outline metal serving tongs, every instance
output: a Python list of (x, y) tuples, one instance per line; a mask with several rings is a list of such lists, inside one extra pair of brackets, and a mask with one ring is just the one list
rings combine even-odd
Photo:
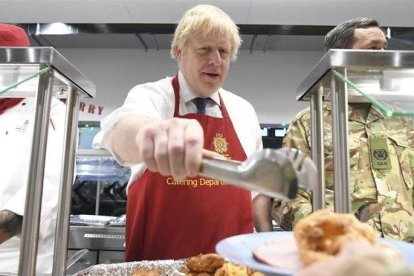
[(231, 160), (227, 160), (203, 158), (200, 170), (200, 175), (224, 181), (236, 186), (257, 191), (275, 198), (292, 199), (296, 196), (299, 186), (311, 191), (317, 186), (317, 172), (315, 164), (309, 157), (305, 157), (303, 153), (295, 149), (282, 148), (280, 149), (265, 149), (257, 152), (243, 162), (239, 162)]

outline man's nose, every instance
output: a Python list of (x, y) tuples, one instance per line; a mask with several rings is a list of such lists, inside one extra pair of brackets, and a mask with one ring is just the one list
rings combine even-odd
[(221, 59), (220, 53), (219, 50), (215, 50), (211, 51), (211, 52), (209, 56), (209, 64), (216, 65), (220, 65), (222, 60)]

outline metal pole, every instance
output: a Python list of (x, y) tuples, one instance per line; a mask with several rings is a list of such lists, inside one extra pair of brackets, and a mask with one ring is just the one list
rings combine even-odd
[[(101, 179), (99, 176), (98, 179), (96, 187), (97, 191), (96, 190), (95, 211), (95, 215), (99, 215), (99, 210), (100, 196), (101, 180)], [(98, 171), (100, 173), (101, 168), (102, 164), (101, 165), (102, 161), (103, 160), (99, 160), (100, 163)]]
[(30, 156), (30, 162), (26, 195), (26, 200), (21, 237), (19, 268), (19, 275), (28, 276), (35, 275), (36, 267), (41, 206), (45, 164), (50, 107), (52, 95), (53, 80), (54, 78), (53, 71), (49, 71), (39, 76), (38, 91), (35, 96), (36, 102), (36, 106), (34, 120), (34, 127), (32, 144)]
[(54, 254), (52, 275), (65, 275), (66, 271), (68, 238), (69, 234), (70, 213), (71, 201), (71, 194), (74, 180), (75, 160), (75, 155), (77, 147), (77, 129), (78, 113), (79, 97), (77, 92), (73, 88), (69, 86), (68, 91), (66, 114), (64, 142), (64, 149), (62, 166), (61, 171), (61, 179), (59, 197), (54, 248)]
[(325, 208), (325, 175), (324, 148), (324, 144), (323, 121), (323, 103), (322, 99), (323, 95), (323, 87), (321, 86), (316, 92), (311, 94), (310, 100), (311, 120), (311, 139), (312, 159), (315, 163), (318, 171), (318, 183), (320, 184), (312, 193), (312, 206), (314, 211)]
[(332, 107), (332, 127), (334, 163), (334, 208), (337, 213), (351, 213), (351, 208), (349, 186), (349, 160), (348, 137), (348, 105), (347, 84), (339, 80), (332, 74), (331, 79)]

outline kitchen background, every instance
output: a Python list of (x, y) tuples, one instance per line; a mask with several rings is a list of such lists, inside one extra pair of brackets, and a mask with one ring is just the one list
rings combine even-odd
[[(8, 0), (1, 1), (0, 18), (2, 22), (21, 23), (31, 35), (32, 46), (52, 46), (56, 48), (97, 86), (97, 98), (85, 101), (79, 120), (95, 121), (100, 119), (122, 103), (128, 91), (136, 84), (149, 81), (154, 81), (177, 72), (176, 62), (169, 57), (169, 49), (174, 25), (188, 8), (200, 3), (215, 4), (229, 14), (240, 27), (244, 42), (237, 61), (232, 64), (225, 88), (238, 94), (250, 101), (256, 108), (261, 124), (285, 124), (300, 110), (309, 104), (296, 102), (296, 88), (323, 55), (323, 37), (334, 25), (353, 17), (364, 16), (376, 18), (390, 38), (389, 49), (414, 50), (414, 18), (412, 14), (414, 2), (401, 0), (387, 1), (291, 0), (287, 1), (273, 0), (222, 0), (212, 1), (174, 0), (169, 1), (157, 0), (146, 1), (108, 0), (57, 1), (53, 0)], [(46, 24), (59, 22), (67, 24)]]
[[(80, 144), (77, 156), (77, 174), (72, 196), (72, 215), (98, 214), (105, 216), (118, 217), (125, 213), (126, 196), (125, 191), (129, 170), (118, 165), (106, 151), (90, 150), (91, 139), (99, 129), (99, 121), (122, 103), (128, 92), (134, 85), (174, 75), (177, 71), (176, 62), (170, 58), (169, 50), (175, 25), (186, 10), (200, 3), (216, 5), (229, 14), (240, 27), (243, 43), (237, 60), (231, 65), (229, 75), (223, 87), (249, 100), (256, 109), (263, 128), (263, 139), (266, 147), (279, 147), (285, 130), (292, 117), (310, 103), (296, 101), (296, 89), (323, 55), (323, 37), (335, 25), (350, 18), (364, 16), (377, 18), (389, 38), (389, 49), (414, 50), (414, 1), (395, 0), (380, 1), (376, 0), (358, 1), (320, 0), (220, 0), (214, 1), (166, 0), (74, 0), (70, 1), (52, 0), (1, 0), (0, 21), (20, 24), (29, 33), (32, 46), (53, 46), (97, 86), (97, 98), (83, 100), (80, 107)], [(123, 262), (123, 241), (124, 229), (121, 223), (115, 227), (88, 227), (82, 224), (86, 219), (73, 216), (69, 242), (70, 256), (81, 250), (89, 250), (69, 271), (74, 272), (100, 262)]]

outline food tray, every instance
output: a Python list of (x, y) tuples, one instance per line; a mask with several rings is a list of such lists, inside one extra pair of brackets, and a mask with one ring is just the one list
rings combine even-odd
[(113, 216), (109, 216), (89, 215), (71, 215), (70, 218), (70, 224), (73, 225), (92, 225), (101, 226), (106, 225), (110, 223), (110, 221), (117, 219), (118, 217)]
[(79, 272), (78, 272), (77, 276), (102, 276), (100, 275), (127, 276), (132, 275), (133, 272), (137, 270), (145, 271), (146, 270), (154, 270), (158, 271), (161, 275), (166, 276), (181, 276), (185, 275), (184, 270), (185, 264), (185, 260), (159, 260), (157, 261), (147, 261), (131, 262), (112, 264), (105, 264), (95, 265), (88, 268)]

